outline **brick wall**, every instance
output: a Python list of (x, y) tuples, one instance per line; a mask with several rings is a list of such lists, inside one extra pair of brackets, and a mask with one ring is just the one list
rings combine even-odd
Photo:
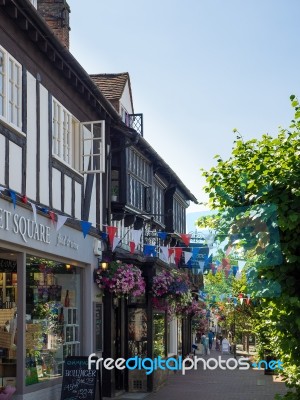
[(41, 16), (44, 18), (48, 25), (53, 31), (57, 37), (58, 37), (65, 47), (69, 49), (69, 30), (70, 32), (69, 20), (70, 8), (66, 1), (67, 0), (38, 0), (37, 5), (37, 9)]

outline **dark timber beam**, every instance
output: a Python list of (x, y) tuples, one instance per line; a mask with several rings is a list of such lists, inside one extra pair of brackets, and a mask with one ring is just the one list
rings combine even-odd
[(13, 6), (9, 6), (7, 9), (7, 13), (10, 14), (8, 15), (14, 19), (17, 19), (18, 17), (18, 12), (17, 8), (12, 5)]
[(46, 40), (42, 40), (39, 42), (39, 46), (41, 50), (45, 53), (47, 53), (48, 47), (47, 41)]
[(38, 32), (35, 30), (31, 31), (30, 31), (29, 35), (32, 41), (34, 42), (38, 42), (39, 36)]
[(28, 31), (29, 27), (28, 20), (26, 18), (22, 18), (24, 19), (20, 20), (19, 24), (22, 30), (24, 30)]

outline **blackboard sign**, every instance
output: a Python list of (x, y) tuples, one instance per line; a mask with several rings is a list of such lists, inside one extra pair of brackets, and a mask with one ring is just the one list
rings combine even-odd
[[(63, 379), (61, 393), (61, 400), (94, 400), (96, 392), (96, 384), (99, 377), (99, 385), (100, 383), (100, 374), (98, 370), (96, 370), (96, 362), (91, 364), (92, 369), (88, 369), (88, 357), (82, 356), (70, 356), (65, 359)], [(96, 356), (94, 359), (96, 360)]]
[(98, 302), (94, 302), (94, 316), (95, 330), (94, 328), (95, 336), (95, 341), (96, 351), (103, 351), (103, 304)]

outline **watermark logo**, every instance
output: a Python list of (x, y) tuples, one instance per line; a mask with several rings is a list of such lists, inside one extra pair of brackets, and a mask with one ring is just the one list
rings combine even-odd
[(205, 359), (201, 357), (188, 358), (182, 359), (182, 355), (177, 358), (172, 357), (167, 359), (162, 359), (160, 356), (153, 359), (149, 358), (141, 358), (137, 356), (125, 360), (124, 358), (119, 358), (115, 360), (111, 358), (101, 358), (95, 359), (96, 354), (94, 353), (88, 357), (88, 369), (92, 369), (92, 364), (96, 364), (96, 370), (100, 369), (101, 363), (105, 369), (110, 370), (114, 369), (123, 370), (126, 368), (129, 370), (145, 370), (147, 375), (151, 374), (156, 370), (163, 370), (182, 371), (183, 376), (187, 370), (196, 370), (199, 368), (214, 370), (218, 368), (222, 370), (233, 370), (237, 369), (244, 370), (248, 370), (251, 366), (259, 369), (263, 368), (273, 370), (278, 369), (283, 370), (283, 362), (275, 360), (268, 361), (262, 360), (257, 363), (250, 364), (249, 359), (241, 356), (239, 359), (232, 358), (224, 359), (220, 356), (217, 358), (211, 358)]

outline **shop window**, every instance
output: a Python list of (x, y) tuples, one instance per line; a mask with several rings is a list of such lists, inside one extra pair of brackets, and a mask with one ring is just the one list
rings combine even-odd
[(36, 257), (27, 257), (26, 278), (26, 336), (25, 340), (26, 348), (26, 372), (25, 383), (29, 385), (53, 379), (62, 375), (63, 365), (66, 356), (80, 355), (80, 291), (81, 277), (79, 268)]
[(16, 321), (17, 307), (16, 309), (17, 295), (17, 265), (16, 261), (0, 259), (0, 383), (2, 387), (11, 386), (16, 386), (16, 330), (17, 326)]

